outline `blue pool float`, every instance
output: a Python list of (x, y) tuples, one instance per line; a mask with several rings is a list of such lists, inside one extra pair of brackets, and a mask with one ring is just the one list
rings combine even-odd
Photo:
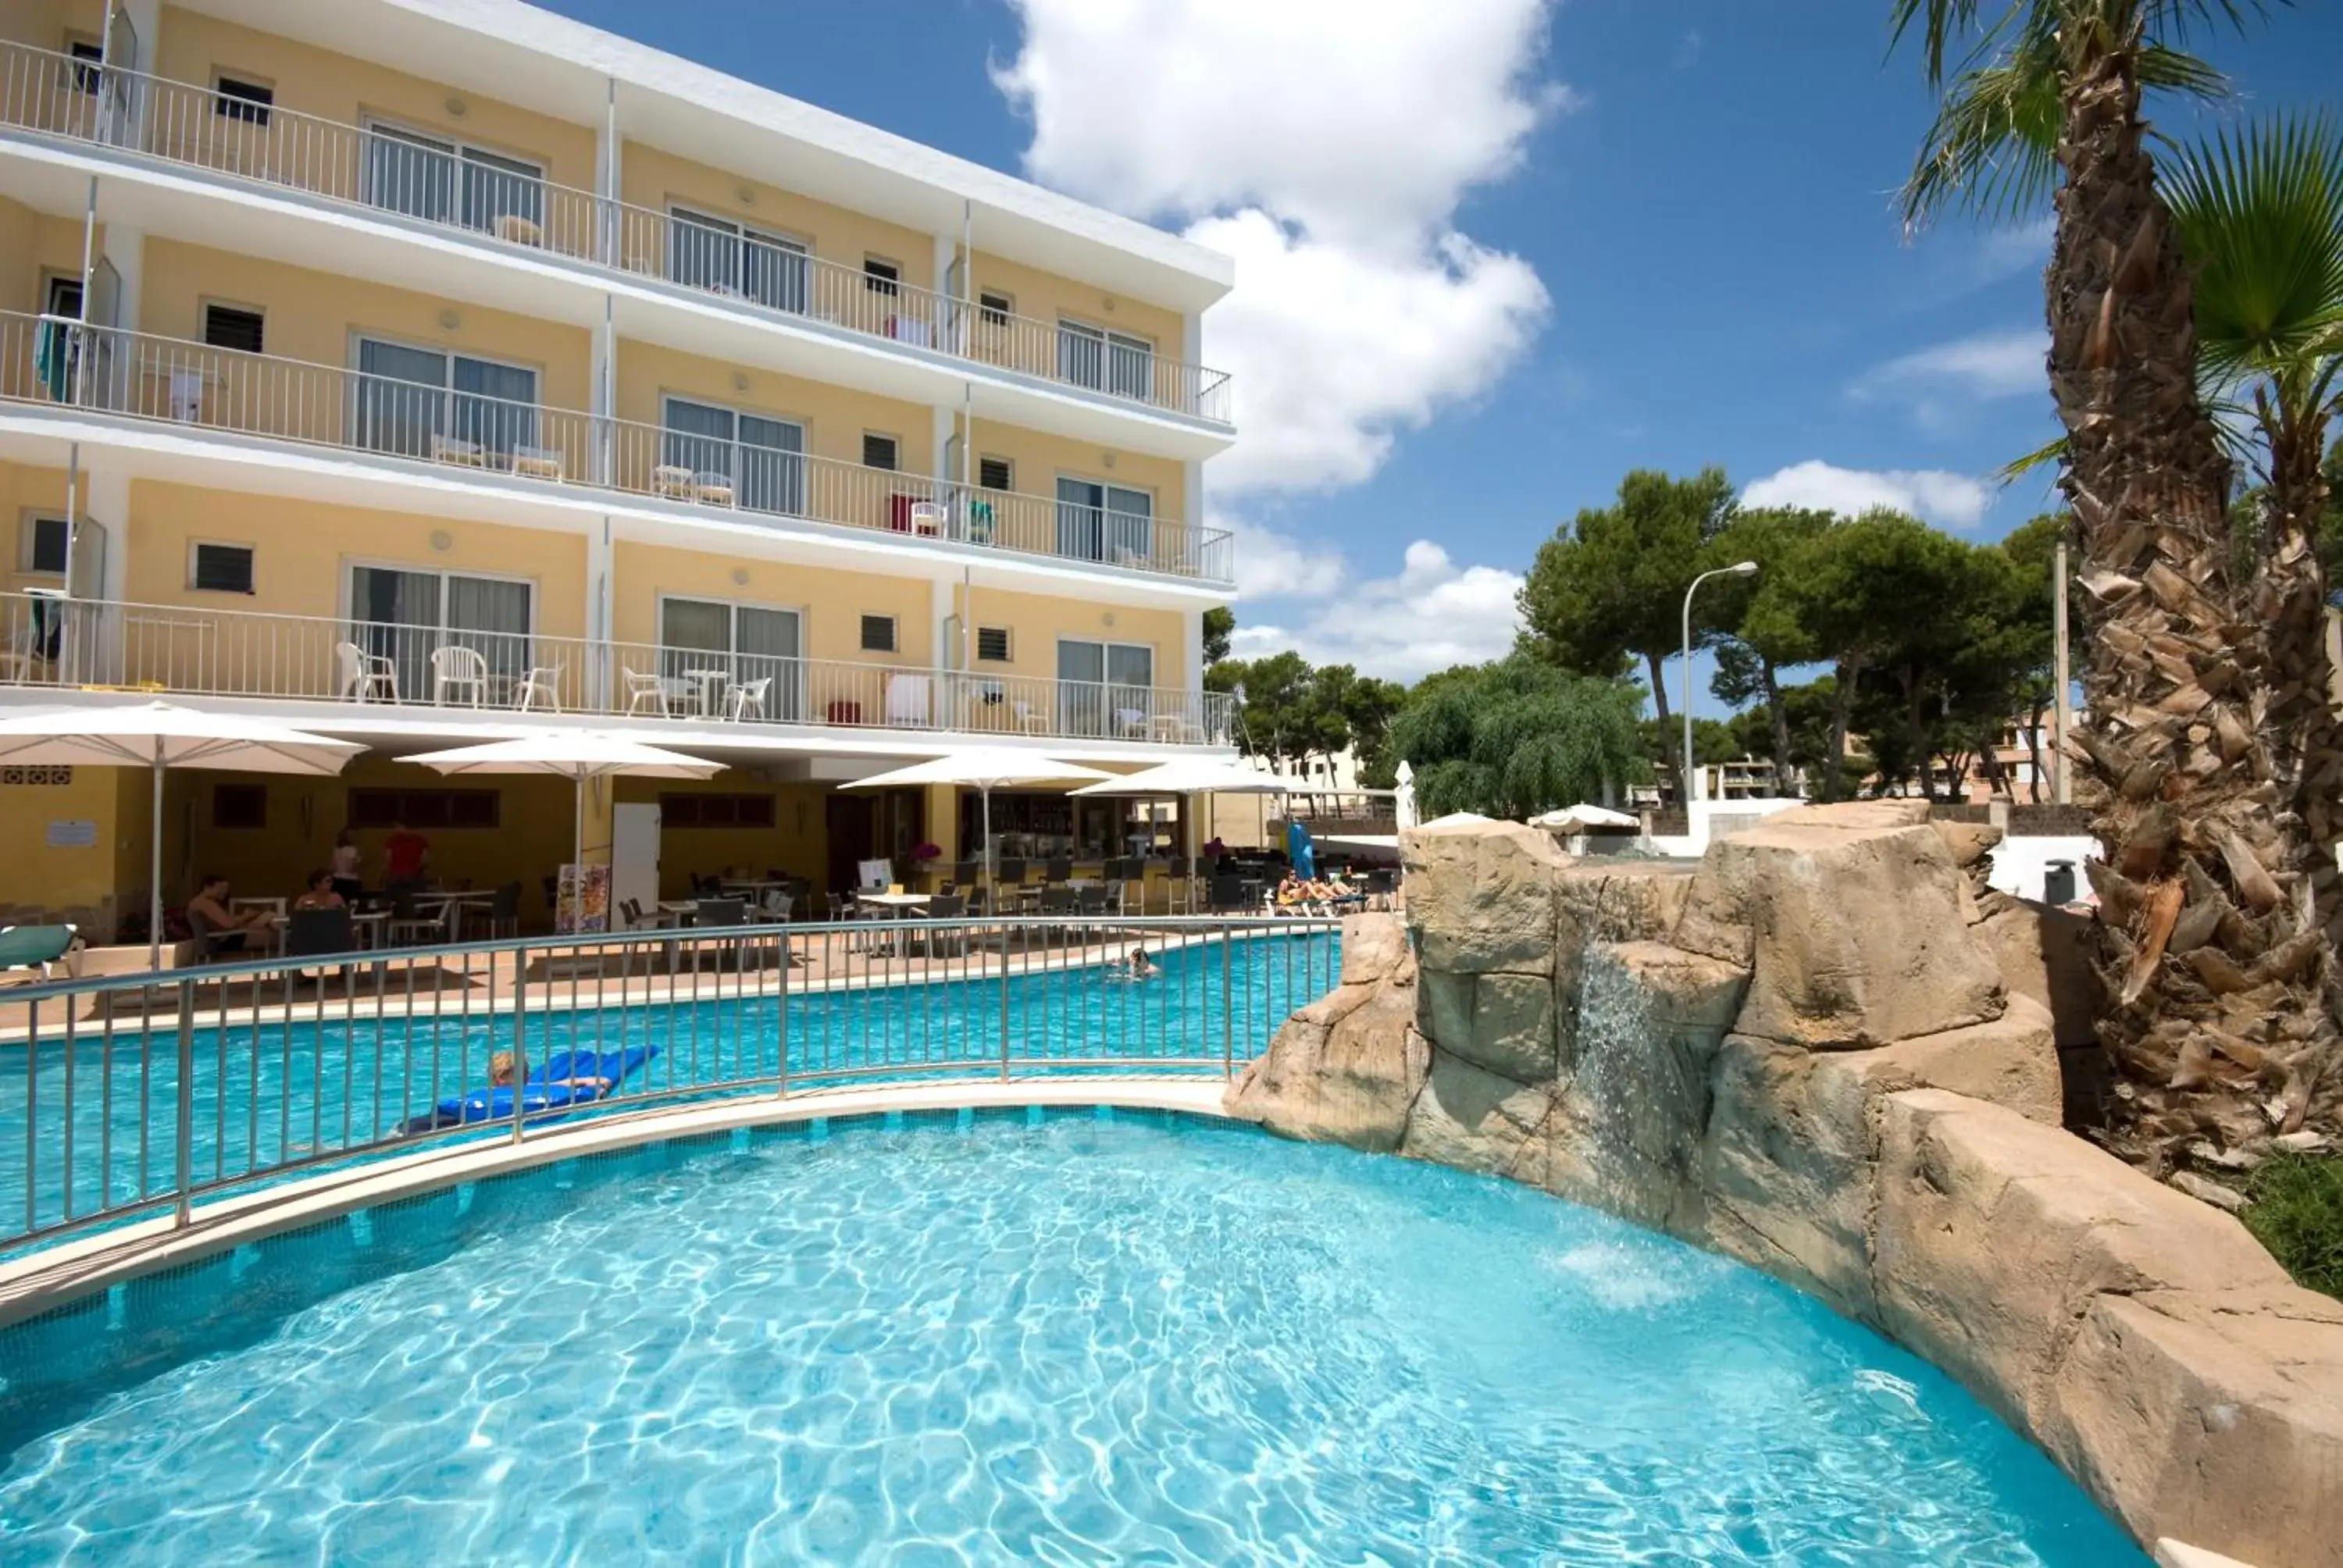
[[(602, 1053), (586, 1050), (558, 1051), (543, 1064), (530, 1063), (526, 1081), (519, 1089), (521, 1111), (524, 1120), (553, 1116), (593, 1102), (614, 1091), (626, 1077), (659, 1054), (656, 1045)], [(510, 1085), (477, 1088), (463, 1096), (442, 1101), (429, 1112), (409, 1119), (399, 1131), (410, 1134), (448, 1127), (513, 1119), (516, 1089)], [(608, 1089), (568, 1081), (609, 1079)]]

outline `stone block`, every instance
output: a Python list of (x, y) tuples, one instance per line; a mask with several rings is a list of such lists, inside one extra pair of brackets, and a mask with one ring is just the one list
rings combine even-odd
[(2094, 1023), (2105, 995), (2092, 961), (2093, 923), (2091, 916), (1996, 892), (1980, 900), (1982, 918), (1974, 929), (1992, 954), (2009, 994), (2029, 998), (2049, 1010), (2056, 1043), (2065, 1048), (2096, 1045)]
[(1875, 1095), (1917, 1088), (1945, 1089), (2007, 1109), (2046, 1126), (2059, 1127), (2063, 1119), (2061, 1070), (2048, 1010), (2029, 999), (2013, 996), (2001, 1019), (1898, 1042), (1869, 1051), (1845, 1053), (1838, 1059), (1863, 1076)]
[(1430, 969), (1460, 974), (1503, 970), (1552, 974), (1555, 954), (1555, 879), (1567, 862), (1549, 834), (1519, 823), (1480, 822), (1411, 829), (1402, 835), (1407, 920), (1419, 938), (1421, 960)]
[(1415, 1099), (1400, 1151), (1410, 1157), (1482, 1174), (1512, 1176), (1546, 1186), (1548, 1152), (1543, 1134), (1553, 1109), (1554, 1091), (1550, 1084), (1531, 1086), (1488, 1071), (1443, 1050), (1433, 1050), (1423, 1091)]

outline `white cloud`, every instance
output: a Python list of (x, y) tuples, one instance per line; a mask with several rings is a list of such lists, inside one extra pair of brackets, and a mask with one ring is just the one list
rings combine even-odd
[(1411, 681), (1441, 668), (1502, 658), (1513, 646), (1519, 626), (1515, 598), (1523, 579), (1516, 573), (1484, 566), (1458, 567), (1442, 546), (1421, 539), (1410, 545), (1397, 576), (1355, 582), (1339, 598), (1296, 626), (1239, 626), (1232, 639), (1235, 655), (1251, 658), (1292, 648), (1314, 663), (1351, 663), (1366, 674)]
[(1740, 500), (1750, 507), (1786, 506), (1826, 509), (1851, 517), (1879, 507), (1903, 511), (1953, 528), (1974, 528), (1981, 519), (1996, 495), (1993, 487), (1984, 480), (1944, 470), (1864, 470), (1842, 468), (1820, 460), (1808, 460), (1782, 469), (1745, 487)]
[(1127, 214), (1182, 223), (1191, 237), (1235, 256), (1237, 286), (1204, 320), (1204, 357), (1232, 374), (1240, 443), (1206, 468), (1212, 491), (1310, 490), (1363, 483), (1381, 468), (1398, 435), (1487, 391), (1524, 353), (1549, 311), (1545, 289), (1523, 259), (1480, 246), (1454, 227), (1456, 207), (1472, 186), (1505, 177), (1521, 165), (1529, 133), (1573, 101), (1568, 88), (1540, 75), (1550, 0), (1476, 0), (1463, 5), (1371, 0), (1011, 0), (1025, 27), (1021, 48), (993, 79), (1034, 127), (1025, 163), (1034, 177)]
[(1859, 377), (1849, 389), (1857, 398), (1901, 398), (1938, 404), (1949, 398), (1986, 400), (2046, 392), (2046, 333), (2039, 327), (1976, 335), (1931, 346), (1887, 361)]
[(1284, 596), (1326, 594), (1340, 585), (1349, 572), (1346, 561), (1336, 548), (1309, 545), (1257, 520), (1208, 504), (1204, 521), (1209, 528), (1229, 529), (1234, 536), (1238, 599), (1252, 600)]

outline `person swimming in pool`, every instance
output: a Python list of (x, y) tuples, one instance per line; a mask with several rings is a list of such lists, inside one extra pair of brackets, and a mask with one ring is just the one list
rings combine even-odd
[[(492, 1087), (513, 1087), (517, 1062), (512, 1051), (498, 1050), (492, 1054), (490, 1065)], [(607, 1077), (576, 1075), (568, 1078), (548, 1081), (544, 1087), (600, 1091), (612, 1088), (614, 1081)]]
[(1128, 959), (1126, 979), (1136, 981), (1146, 980), (1154, 978), (1161, 972), (1161, 968), (1153, 962), (1143, 949), (1134, 949)]

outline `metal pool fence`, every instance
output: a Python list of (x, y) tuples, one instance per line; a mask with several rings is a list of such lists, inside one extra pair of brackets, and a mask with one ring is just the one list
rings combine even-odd
[[(779, 1099), (858, 1083), (1136, 1073), (1224, 1078), (1262, 1050), (1289, 1012), (1332, 989), (1340, 978), (1339, 923), (1327, 919), (1051, 917), (691, 928), (257, 960), (148, 974), (52, 981), (0, 990), (0, 1251), (54, 1241), (101, 1225), (170, 1211), (184, 1226), (197, 1201), (448, 1141), (539, 1137), (562, 1123), (745, 1095)], [(1146, 953), (1150, 976), (1133, 979), (1133, 952)]]

